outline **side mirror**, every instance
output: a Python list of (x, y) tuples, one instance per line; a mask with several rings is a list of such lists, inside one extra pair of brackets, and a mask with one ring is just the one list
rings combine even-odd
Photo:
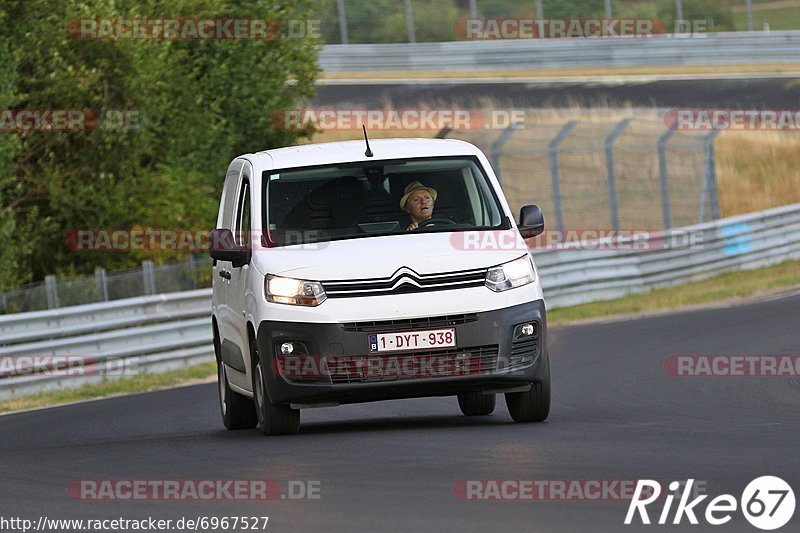
[(518, 228), (521, 234), (524, 239), (530, 238), (541, 234), (544, 230), (544, 218), (541, 209), (538, 205), (526, 205), (521, 208)]
[(214, 260), (225, 261), (230, 261), (235, 269), (249, 263), (251, 256), (251, 252), (249, 248), (236, 245), (234, 240), (232, 230), (225, 228), (218, 228), (211, 231), (209, 241), (209, 251), (210, 255)]

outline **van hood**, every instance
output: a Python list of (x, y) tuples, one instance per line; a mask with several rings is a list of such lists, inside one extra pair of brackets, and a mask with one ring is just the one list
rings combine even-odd
[(273, 248), (261, 248), (253, 252), (253, 263), (256, 269), (263, 274), (274, 274), (315, 281), (353, 279), (388, 278), (403, 266), (421, 274), (427, 274), (487, 268), (515, 259), (527, 253), (528, 248), (516, 229), (505, 230), (425, 233), (370, 237)]

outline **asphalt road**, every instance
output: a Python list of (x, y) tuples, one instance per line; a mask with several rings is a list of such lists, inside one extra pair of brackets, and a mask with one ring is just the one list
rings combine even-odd
[[(552, 329), (550, 346), (554, 393), (551, 417), (545, 424), (513, 424), (500, 398), (494, 415), (473, 420), (461, 416), (455, 398), (408, 400), (303, 411), (300, 435), (267, 439), (255, 431), (223, 431), (217, 408), (216, 385), (208, 384), (0, 417), (0, 517), (47, 518), (168, 518), (233, 515), (270, 516), (267, 531), (623, 531), (673, 529), (665, 526), (625, 527), (626, 501), (465, 501), (453, 495), (458, 480), (634, 480), (647, 477), (667, 481), (691, 478), (704, 481), (711, 496), (728, 492), (738, 498), (749, 481), (763, 475), (781, 476), (800, 494), (800, 378), (689, 378), (668, 376), (663, 366), (668, 355), (800, 354), (800, 293), (737, 306), (612, 322)], [(291, 501), (277, 498), (266, 502), (184, 501), (81, 501), (67, 496), (68, 482), (83, 479), (279, 479), (285, 496), (289, 480), (319, 481), (320, 500)], [(756, 531), (737, 511), (732, 522), (718, 527), (699, 525), (691, 531)], [(782, 531), (798, 531), (800, 509)], [(650, 514), (656, 520), (660, 507)]]
[(382, 109), (387, 103), (396, 108), (413, 108), (420, 105), (459, 106), (464, 107), (479, 106), (486, 100), (492, 100), (495, 106), (530, 107), (614, 107), (629, 104), (638, 107), (703, 107), (746, 109), (800, 109), (800, 78), (772, 77), (723, 78), (717, 79), (633, 80), (620, 78), (590, 81), (547, 81), (482, 83), (475, 80), (431, 83), (389, 81), (378, 84), (338, 82), (320, 87), (312, 105), (317, 106), (360, 106)]

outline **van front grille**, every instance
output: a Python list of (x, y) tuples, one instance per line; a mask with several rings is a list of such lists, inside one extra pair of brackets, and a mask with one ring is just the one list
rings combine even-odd
[(430, 274), (419, 274), (407, 267), (402, 267), (389, 277), (354, 280), (335, 280), (321, 281), (328, 298), (374, 296), (433, 291), (448, 290), (484, 286), (486, 269), (478, 269)]
[(497, 369), (498, 345), (490, 345), (468, 348), (455, 348), (443, 350), (383, 355), (347, 355), (315, 356), (279, 356), (280, 373), (289, 381), (343, 384), (367, 383), (424, 379), (450, 379), (458, 377), (480, 376), (494, 373)]
[(477, 313), (471, 313), (467, 314), (463, 314), (432, 317), (427, 317), (408, 319), (398, 319), (379, 321), (362, 321), (342, 324), (343, 331), (351, 332), (376, 332), (387, 331), (394, 332), (425, 329), (430, 329), (453, 326), (472, 322), (477, 320)]

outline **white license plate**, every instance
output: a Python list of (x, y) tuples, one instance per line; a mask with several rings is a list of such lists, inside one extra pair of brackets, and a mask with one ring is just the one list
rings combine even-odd
[(370, 353), (375, 353), (391, 351), (399, 351), (429, 349), (448, 347), (456, 347), (456, 335), (455, 328), (445, 328), (443, 329), (419, 330), (407, 332), (373, 334), (369, 335), (369, 341)]

